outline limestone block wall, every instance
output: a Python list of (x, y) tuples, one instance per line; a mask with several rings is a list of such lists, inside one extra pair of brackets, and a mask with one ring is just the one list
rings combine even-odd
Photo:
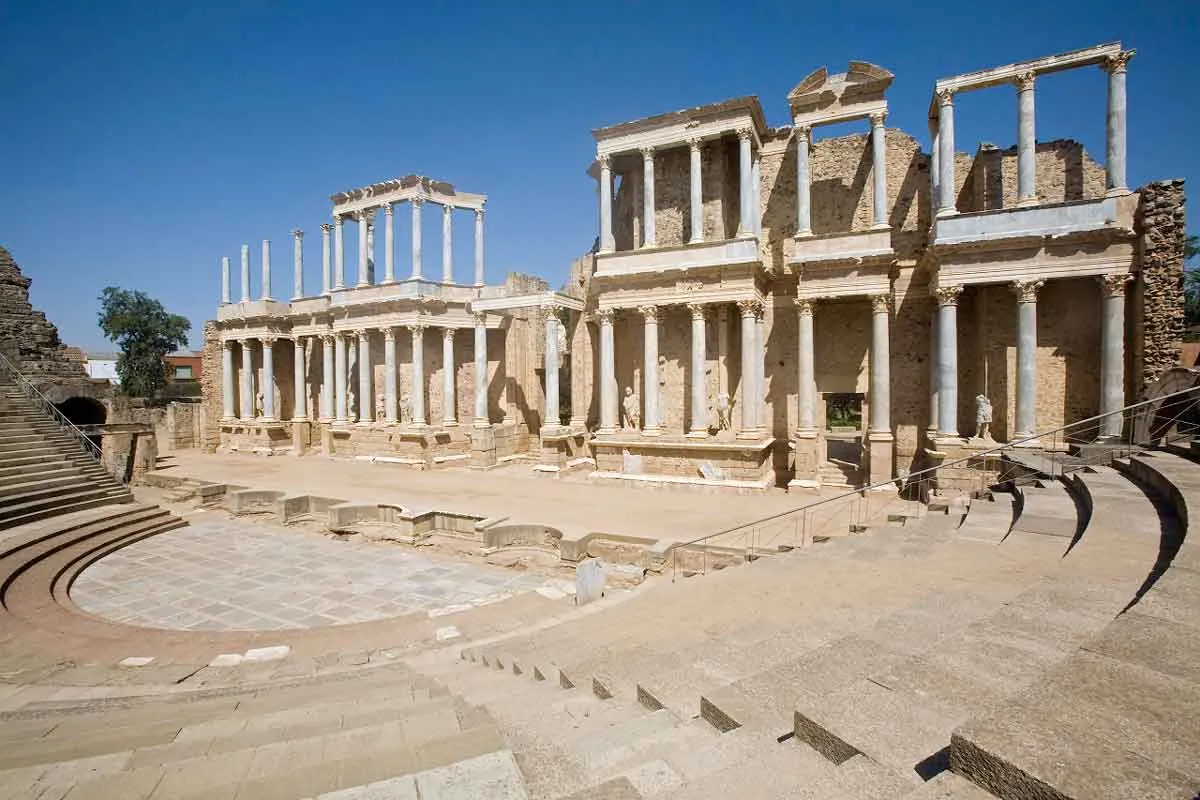
[(223, 413), (223, 359), (222, 346), (216, 322), (210, 319), (203, 324), (201, 384), (202, 388), (203, 426), (200, 445), (207, 452), (214, 452), (219, 445), (220, 439), (219, 421)]
[[(1036, 144), (1037, 191), (1040, 203), (1055, 203), (1099, 198), (1105, 195), (1105, 168), (1088, 155), (1080, 143), (1070, 140), (1055, 140)], [(959, 211), (979, 211), (1015, 206), (1017, 202), (1017, 182), (1018, 160), (1016, 145), (1005, 150), (984, 144), (976, 153), (964, 177), (957, 204)]]
[(1183, 323), (1183, 274), (1186, 227), (1184, 182), (1179, 179), (1152, 183), (1140, 189), (1141, 201), (1135, 221), (1136, 231), (1139, 237), (1140, 274), (1130, 293), (1134, 299), (1133, 331), (1136, 347), (1133, 373), (1139, 381), (1135, 394), (1164, 371), (1179, 363)]

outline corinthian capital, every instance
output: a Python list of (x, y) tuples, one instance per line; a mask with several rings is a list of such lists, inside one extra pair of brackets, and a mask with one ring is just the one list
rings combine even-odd
[(1128, 63), (1135, 53), (1135, 50), (1126, 50), (1113, 55), (1107, 58), (1103, 64), (1103, 68), (1106, 72), (1113, 73), (1122, 73), (1126, 72)]
[(333, 225), (330, 223), (322, 223), (320, 227), (323, 233), (327, 235), (332, 231)]
[(706, 305), (702, 303), (689, 303), (687, 306), (693, 320), (697, 319), (704, 320), (706, 315)]
[(1018, 303), (1031, 303), (1036, 301), (1036, 295), (1038, 290), (1044, 285), (1044, 281), (1040, 280), (1028, 280), (1024, 281), (1013, 281), (1012, 288), (1018, 299)]
[(794, 300), (794, 304), (798, 312), (801, 316), (813, 314), (815, 303), (815, 299), (806, 297), (804, 298), (797, 298)]
[(874, 295), (870, 296), (873, 313), (887, 313), (890, 311), (891, 299), (889, 295), (882, 294), (880, 295)]
[(936, 298), (939, 306), (956, 306), (963, 290), (963, 286), (943, 286), (934, 290), (934, 295)]
[(601, 169), (606, 170), (611, 170), (611, 157), (609, 154), (605, 154), (598, 157), (597, 161)]
[(944, 88), (936, 90), (936, 95), (940, 106), (952, 106), (955, 90), (950, 88)]
[(1019, 91), (1027, 91), (1033, 89), (1035, 84), (1035, 73), (1031, 71), (1026, 71), (1017, 74), (1013, 80), (1013, 84), (1017, 87)]
[(1131, 280), (1133, 276), (1126, 273), (1120, 274), (1110, 274), (1098, 276), (1101, 283), (1104, 296), (1108, 298), (1124, 297), (1126, 289), (1126, 284)]
[(643, 316), (647, 323), (653, 323), (657, 324), (659, 320), (660, 309), (658, 305), (649, 304), (639, 307), (639, 311)]
[(756, 318), (761, 315), (763, 306), (761, 300), (753, 297), (748, 299), (741, 299), (736, 302), (742, 317), (752, 316)]
[(614, 318), (614, 308), (600, 308), (595, 313), (597, 319), (601, 325), (612, 325)]

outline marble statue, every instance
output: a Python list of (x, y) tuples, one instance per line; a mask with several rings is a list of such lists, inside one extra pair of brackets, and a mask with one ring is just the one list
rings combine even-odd
[(717, 420), (717, 431), (731, 430), (731, 418), (732, 404), (729, 395), (725, 392), (721, 392), (717, 397), (715, 408)]
[(640, 397), (631, 387), (627, 386), (625, 390), (625, 395), (622, 401), (622, 406), (624, 413), (626, 425), (635, 430), (640, 430)]
[(381, 422), (386, 420), (387, 412), (387, 407), (385, 394), (381, 392), (376, 394), (375, 401), (375, 412), (376, 420)]
[(261, 390), (255, 393), (255, 410), (256, 416), (261, 418), (264, 413), (264, 396)]
[(986, 395), (980, 393), (975, 397), (976, 409), (976, 438), (983, 439), (990, 439), (990, 426), (992, 422), (993, 407), (989, 399)]
[(399, 411), (400, 413), (400, 420), (402, 424), (408, 424), (412, 422), (412, 406), (410, 394), (406, 392), (401, 394)]

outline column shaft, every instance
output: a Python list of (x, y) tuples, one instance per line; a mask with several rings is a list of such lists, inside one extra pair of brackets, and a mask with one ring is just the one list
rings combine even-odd
[(367, 212), (361, 210), (358, 215), (359, 239), (358, 244), (358, 271), (357, 286), (362, 287), (370, 284), (369, 275), (369, 263), (370, 259), (368, 230), (370, 225), (370, 220)]
[(394, 208), (390, 203), (384, 206), (385, 219), (384, 224), (385, 258), (385, 273), (384, 278), (385, 282), (395, 282), (395, 258), (394, 235)]
[(1126, 179), (1126, 74), (1127, 64), (1134, 51), (1124, 51), (1110, 58), (1105, 67), (1109, 75), (1107, 99), (1106, 134), (1106, 188), (1113, 192), (1122, 192), (1127, 190)]
[(752, 217), (752, 229), (756, 235), (761, 234), (762, 213), (761, 202), (761, 157), (754, 157), (752, 160), (752, 177), (751, 186), (752, 190), (751, 203), (753, 212)]
[(446, 328), (443, 332), (443, 384), (442, 388), (443, 402), (443, 426), (457, 426), (456, 401), (456, 371), (454, 355), (454, 346), (455, 328)]
[(251, 339), (242, 339), (240, 343), (242, 352), (242, 374), (240, 383), (241, 393), (241, 402), (240, 415), (242, 420), (247, 421), (254, 419), (256, 412), (255, 406), (254, 379)]
[(939, 214), (955, 214), (955, 173), (953, 99), (953, 93), (945, 89), (938, 94), (939, 109), (938, 126), (939, 167), (939, 185), (940, 195)]
[(245, 244), (241, 246), (240, 258), (241, 264), (241, 302), (249, 302), (251, 298), (250, 279), (250, 269), (249, 246)]
[(803, 435), (816, 435), (816, 404), (814, 314), (813, 301), (806, 299), (798, 299), (796, 303), (798, 311), (798, 408), (797, 433)]
[(741, 237), (751, 235), (753, 231), (751, 197), (752, 190), (751, 185), (753, 172), (751, 130), (738, 130), (739, 146), (739, 221), (736, 236)]
[(340, 290), (345, 288), (344, 253), (343, 220), (342, 216), (336, 216), (334, 224), (334, 244), (335, 266), (335, 278), (334, 289)]
[(647, 435), (660, 435), (662, 431), (659, 412), (659, 397), (658, 332), (659, 310), (657, 306), (646, 306), (641, 309), (644, 317), (644, 392), (643, 396), (644, 408), (643, 433)]
[(872, 333), (870, 357), (870, 380), (869, 429), (872, 434), (891, 434), (890, 416), (890, 298), (886, 296), (874, 296), (872, 300)]
[(599, 191), (600, 243), (600, 252), (612, 252), (615, 248), (612, 220), (612, 187), (611, 158), (607, 155), (599, 157), (600, 171)]
[(410, 201), (411, 207), (412, 223), (411, 242), (412, 278), (422, 278), (422, 250), (421, 227), (421, 207), (423, 202), (419, 197)]
[(474, 313), (474, 418), (473, 425), (478, 428), (487, 427), (491, 424), (488, 413), (487, 392), (487, 339), (486, 318), (483, 313)]
[(810, 208), (811, 178), (809, 154), (810, 134), (810, 129), (802, 126), (797, 126), (795, 130), (797, 174), (797, 236), (806, 236), (811, 234), (811, 213)]
[(334, 389), (335, 385), (334, 346), (334, 337), (330, 335), (322, 335), (322, 371), (321, 404), (320, 413), (323, 421), (330, 421), (334, 415)]
[(873, 227), (880, 229), (888, 227), (888, 215), (886, 166), (886, 142), (885, 113), (871, 114), (871, 124), (873, 187)]
[(757, 425), (757, 381), (756, 377), (757, 367), (756, 343), (757, 337), (756, 301), (739, 301), (738, 305), (741, 313), (741, 383), (742, 389), (741, 406), (741, 435), (752, 435)]
[(261, 391), (263, 395), (263, 419), (272, 421), (276, 419), (274, 404), (274, 388), (273, 353), (274, 339), (261, 339), (262, 345), (262, 354), (263, 374)]
[(959, 286), (940, 288), (937, 293), (939, 305), (938, 367), (939, 371), (939, 433), (941, 437), (953, 438), (958, 436), (957, 423), (958, 412), (957, 383), (957, 338), (956, 317), (958, 297), (963, 289)]
[(1037, 344), (1037, 315), (1036, 292), (1043, 285), (1041, 281), (1014, 282), (1013, 287), (1017, 294), (1018, 323), (1017, 328), (1017, 370), (1016, 379), (1017, 389), (1014, 439), (1030, 438), (1036, 434)]
[(615, 360), (613, 326), (613, 311), (609, 309), (601, 309), (598, 313), (600, 328), (600, 400), (601, 424), (600, 433), (615, 433), (617, 429), (617, 385), (615, 373)]
[(447, 283), (453, 283), (452, 231), (452, 225), (453, 207), (449, 205), (443, 205), (443, 216), (442, 237), (443, 241), (442, 258), (442, 282)]
[(335, 362), (334, 385), (336, 399), (335, 412), (335, 421), (343, 424), (348, 421), (348, 410), (347, 383), (348, 379), (347, 358), (347, 345), (346, 334), (339, 333), (335, 335)]
[(1104, 439), (1119, 439), (1125, 423), (1119, 411), (1125, 406), (1125, 351), (1124, 347), (1125, 285), (1129, 275), (1104, 275), (1101, 280), (1103, 286), (1101, 344), (1101, 382), (1100, 413), (1109, 415), (1102, 418), (1099, 435)]
[(701, 304), (693, 304), (688, 306), (692, 316), (691, 335), (691, 418), (688, 436), (707, 437), (708, 431), (708, 419), (706, 375), (706, 337), (705, 306)]
[(358, 424), (370, 424), (374, 418), (373, 407), (372, 372), (369, 331), (361, 329), (358, 333), (358, 357), (357, 361), (359, 390), (358, 395)]
[(545, 394), (543, 428), (558, 428), (560, 424), (559, 383), (558, 319), (559, 307), (549, 306), (544, 309), (546, 314), (545, 329)]
[(304, 297), (303, 262), (303, 231), (297, 229), (292, 231), (292, 235), (294, 240), (293, 263), (294, 269), (294, 286), (293, 299), (298, 299)]
[(292, 421), (308, 421), (306, 374), (306, 364), (304, 343), (302, 337), (293, 337), (293, 388), (294, 392)]
[(704, 213), (702, 187), (702, 141), (696, 139), (689, 142), (690, 164), (690, 218), (691, 230), (689, 243), (700, 243), (704, 241)]
[(483, 227), (483, 208), (475, 210), (475, 286), (484, 286), (484, 250)]
[(233, 342), (226, 339), (222, 346), (222, 370), (223, 410), (222, 419), (231, 420), (235, 418), (234, 373)]
[(384, 389), (385, 393), (385, 420), (388, 424), (397, 422), (397, 384), (395, 329), (389, 326), (384, 329), (384, 349), (385, 371)]
[(271, 287), (271, 268), (270, 261), (271, 259), (270, 240), (263, 240), (262, 245), (262, 273), (261, 298), (265, 300), (272, 298)]
[(423, 340), (425, 325), (414, 325), (409, 327), (411, 332), (411, 398), (412, 424), (422, 426), (426, 424), (424, 361)]
[(930, 364), (929, 382), (930, 386), (929, 413), (929, 420), (927, 428), (927, 437), (932, 438), (938, 433), (939, 393), (939, 316), (936, 304), (930, 318), (929, 360)]
[(322, 294), (327, 295), (330, 293), (332, 285), (332, 274), (331, 251), (330, 233), (332, 229), (332, 225), (328, 223), (321, 224), (322, 236)]
[(1018, 100), (1018, 204), (1037, 203), (1036, 170), (1035, 85), (1034, 73), (1024, 73), (1016, 77)]
[[(929, 200), (931, 217), (936, 215), (940, 207), (940, 139), (939, 126), (937, 122), (930, 120), (929, 125), (932, 144), (930, 166), (930, 195)], [(934, 314), (935, 318), (937, 313), (935, 308)]]
[(231, 279), (231, 266), (229, 257), (222, 257), (221, 262), (221, 304), (229, 304), (231, 301), (230, 283)]
[(655, 198), (654, 167), (654, 151), (651, 147), (642, 149), (643, 161), (643, 247), (654, 247), (656, 243)]

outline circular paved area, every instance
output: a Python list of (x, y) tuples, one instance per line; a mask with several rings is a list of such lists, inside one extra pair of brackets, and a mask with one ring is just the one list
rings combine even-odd
[(279, 630), (365, 622), (423, 611), (432, 615), (494, 602), (518, 593), (540, 589), (555, 595), (568, 585), (565, 581), (483, 565), (432, 557), (385, 544), (336, 541), (308, 531), (253, 523), (223, 517), (196, 515), (186, 528), (161, 534), (119, 550), (86, 569), (71, 588), (71, 598), (83, 611), (118, 622), (148, 627), (202, 631)]

